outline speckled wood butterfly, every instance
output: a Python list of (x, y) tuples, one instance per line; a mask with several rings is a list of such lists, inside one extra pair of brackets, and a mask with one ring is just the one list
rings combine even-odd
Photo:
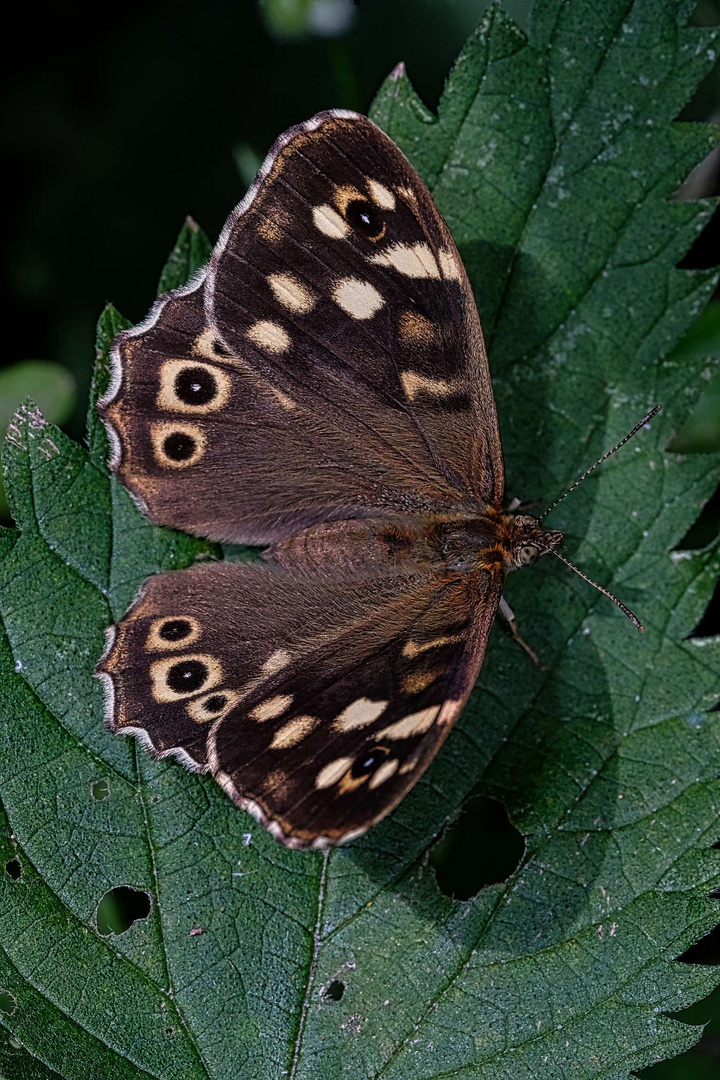
[(111, 467), (151, 520), (207, 538), (267, 547), (265, 560), (254, 564), (209, 562), (151, 578), (123, 621), (113, 629), (98, 671), (106, 686), (110, 729), (136, 735), (155, 756), (175, 755), (192, 770), (211, 772), (231, 798), (288, 846), (322, 848), (355, 838), (395, 807), (432, 761), (462, 710), (481, 666), (506, 573), (557, 547), (563, 536), (505, 508), (503, 460), (491, 382), (476, 304), (452, 237), (418, 174), (387, 136), (362, 115), (333, 110), (292, 129), (278, 140), (246, 197), (230, 216), (208, 265), (187, 287), (164, 295), (144, 322), (119, 336), (114, 345), (112, 385), (99, 407), (112, 443)]

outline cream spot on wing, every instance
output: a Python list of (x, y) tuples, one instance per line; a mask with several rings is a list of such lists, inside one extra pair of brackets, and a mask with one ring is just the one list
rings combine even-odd
[[(204, 692), (222, 682), (223, 674), (219, 661), (209, 654), (186, 654), (156, 661), (150, 665), (151, 693), (154, 699), (160, 703), (176, 702)], [(194, 678), (187, 682), (188, 689), (183, 689), (184, 681), (181, 673), (193, 671)], [(203, 666), (194, 670), (185, 666), (196, 664)]]
[(462, 281), (462, 268), (460, 264), (458, 255), (450, 249), (446, 248), (441, 248), (439, 252), (439, 261), (441, 270), (444, 278), (449, 280)]
[(435, 705), (409, 715), (391, 725), (377, 733), (377, 738), (402, 739), (424, 733), (432, 726), (439, 711), (439, 706)]
[(440, 714), (438, 718), (438, 725), (442, 727), (447, 725), (453, 723), (457, 716), (458, 712), (457, 707), (462, 704), (462, 699), (459, 698), (455, 699), (447, 698), (444, 703)]
[(333, 725), (334, 730), (346, 731), (366, 726), (378, 718), (388, 705), (388, 701), (373, 701), (364, 697), (358, 699), (343, 710), (336, 718)]
[(247, 331), (247, 335), (254, 344), (265, 351), (274, 354), (279, 354), (287, 351), (290, 346), (290, 338), (286, 330), (278, 323), (268, 320), (260, 320), (252, 325)]
[(464, 391), (465, 387), (462, 379), (448, 380), (431, 378), (414, 371), (406, 371), (401, 373), (401, 379), (406, 395), (413, 401), (420, 393), (436, 397), (447, 397)]
[(205, 433), (195, 424), (179, 422), (164, 422), (151, 424), (150, 435), (155, 459), (161, 466), (178, 469), (186, 468), (195, 464), (203, 457), (207, 445)]
[(290, 411), (294, 410), (297, 406), (296, 402), (291, 398), (278, 389), (270, 387), (271, 391), (277, 401), (285, 410)]
[(277, 731), (270, 745), (270, 749), (280, 749), (289, 748), (298, 744), (310, 733), (319, 722), (318, 718), (305, 715), (292, 719)]
[(433, 344), (439, 337), (439, 328), (429, 318), (416, 312), (408, 311), (402, 313), (399, 320), (399, 335), (402, 341), (410, 345), (425, 344)]
[(404, 763), (400, 769), (400, 775), (404, 775), (413, 771), (414, 771), (418, 764), (420, 757), (420, 752), (417, 751)]
[(384, 209), (390, 210), (394, 210), (396, 205), (396, 199), (392, 192), (379, 182), (374, 180), (368, 180), (368, 186), (372, 199), (376, 204)]
[(313, 220), (316, 227), (325, 235), (334, 239), (340, 239), (345, 238), (351, 229), (341, 216), (334, 208), (326, 204), (313, 208)]
[(438, 679), (444, 672), (444, 668), (433, 671), (412, 673), (404, 677), (401, 684), (403, 692), (407, 694), (413, 694), (418, 693), (425, 689)]
[(341, 757), (331, 762), (322, 769), (318, 774), (315, 780), (315, 787), (321, 789), (328, 787), (336, 783), (352, 765), (354, 759), (349, 757)]
[[(146, 649), (153, 651), (171, 651), (182, 650), (196, 643), (203, 631), (198, 620), (193, 617), (182, 614), (172, 616), (166, 616), (153, 620), (150, 626), (146, 643)], [(170, 636), (163, 637), (163, 631)], [(182, 631), (179, 637), (177, 631)], [(186, 624), (184, 627), (178, 624)]]
[(391, 777), (397, 771), (399, 764), (398, 759), (390, 759), (382, 764), (371, 778), (368, 785), (370, 789), (374, 789), (379, 786)]
[(410, 187), (406, 185), (401, 185), (396, 188), (399, 195), (406, 201), (415, 206), (417, 203), (417, 197), (415, 191)]
[(440, 279), (440, 271), (437, 263), (428, 245), (422, 241), (414, 244), (408, 244), (396, 243), (372, 256), (369, 260), (374, 264), (387, 266), (406, 276), (413, 278), (425, 278)]
[(333, 291), (333, 299), (347, 314), (356, 319), (363, 320), (371, 318), (383, 307), (385, 301), (376, 288), (368, 282), (355, 278), (344, 278), (336, 284)]
[[(201, 361), (170, 359), (161, 364), (159, 375), (160, 384), (157, 399), (157, 407), (161, 409), (190, 414), (205, 414), (221, 408), (226, 404), (230, 396), (231, 384), (229, 375), (219, 367)], [(193, 399), (193, 391), (197, 392), (201, 388), (204, 392), (197, 401)]]
[(409, 639), (405, 644), (402, 650), (402, 655), (411, 658), (431, 649), (440, 647), (444, 645), (457, 643), (463, 641), (463, 635), (445, 635), (428, 641), (418, 642)]
[(293, 695), (275, 695), (256, 706), (250, 713), (251, 717), (259, 721), (264, 721), (278, 717), (288, 710), (293, 700)]
[(194, 355), (198, 355), (211, 360), (217, 359), (220, 355), (216, 350), (215, 345), (217, 334), (209, 327), (205, 327), (195, 340), (192, 351)]
[(298, 314), (305, 314), (311, 311), (315, 304), (315, 300), (309, 289), (296, 277), (290, 273), (270, 274), (267, 279), (273, 293), (278, 301), (291, 311)]
[(240, 692), (222, 689), (212, 691), (188, 703), (186, 710), (189, 715), (195, 722), (200, 724), (221, 719), (229, 712), (241, 697)]
[(265, 662), (262, 667), (262, 673), (269, 676), (285, 668), (291, 662), (291, 654), (287, 649), (281, 648), (271, 654), (271, 655)]

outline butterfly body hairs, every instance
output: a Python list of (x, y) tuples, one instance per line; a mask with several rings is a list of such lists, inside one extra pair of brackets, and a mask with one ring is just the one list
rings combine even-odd
[(111, 442), (111, 468), (152, 521), (217, 541), (263, 546), (266, 558), (254, 563), (208, 562), (150, 578), (124, 619), (110, 631), (98, 672), (105, 685), (109, 728), (139, 737), (156, 757), (174, 755), (193, 770), (212, 773), (231, 798), (289, 847), (322, 848), (356, 838), (396, 806), (433, 759), (461, 712), (478, 675), (507, 572), (556, 550), (563, 537), (529, 516), (505, 510), (503, 459), (489, 370), (473, 293), (451, 235), (418, 174), (389, 138), (364, 116), (338, 111), (322, 113), (279, 138), (245, 199), (230, 217), (208, 265), (187, 287), (164, 295), (144, 322), (116, 338), (111, 386), (99, 406)]

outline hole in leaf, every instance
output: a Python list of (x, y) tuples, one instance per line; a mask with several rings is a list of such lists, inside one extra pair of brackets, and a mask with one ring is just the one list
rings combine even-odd
[(91, 793), (93, 798), (97, 801), (102, 801), (108, 798), (110, 794), (110, 789), (108, 781), (104, 779), (101, 779), (94, 782), (91, 786)]
[(12, 1016), (15, 1012), (17, 1008), (17, 1002), (14, 996), (9, 992), (4, 990), (0, 990), (0, 1013), (6, 1016)]
[(9, 876), (15, 881), (20, 880), (23, 874), (23, 868), (19, 859), (14, 858), (5, 863), (5, 869)]
[(324, 997), (329, 1000), (336, 1001), (340, 1001), (343, 997), (345, 990), (345, 984), (339, 980), (333, 980), (327, 987), (324, 992)]
[(716, 965), (720, 963), (720, 925), (718, 925), (687, 950), (677, 959), (681, 962), (693, 964), (708, 965)]
[(720, 487), (711, 498), (710, 498), (691, 527), (674, 550), (682, 551), (703, 549), (713, 542), (720, 532)]
[(720, 581), (714, 591), (711, 599), (700, 621), (693, 630), (689, 636), (691, 638), (697, 638), (710, 637), (716, 635), (720, 630)]
[(445, 894), (459, 900), (469, 899), (485, 886), (506, 880), (518, 865), (525, 851), (523, 835), (510, 823), (505, 807), (498, 801), (484, 796), (478, 796), (470, 800), (458, 819), (447, 827), (431, 852), (431, 861), (434, 867), (439, 888)]
[(105, 893), (100, 902), (97, 909), (96, 920), (98, 931), (102, 936), (117, 935), (124, 933), (132, 926), (135, 921), (145, 919), (149, 914), (151, 905), (149, 893), (127, 886), (118, 886)]

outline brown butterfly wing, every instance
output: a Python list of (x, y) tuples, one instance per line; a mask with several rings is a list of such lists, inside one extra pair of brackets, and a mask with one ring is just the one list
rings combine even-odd
[(154, 521), (215, 539), (258, 544), (270, 543), (319, 521), (384, 514), (396, 506), (414, 514), (439, 506), (461, 505), (461, 496), (437, 470), (423, 443), (418, 440), (408, 446), (407, 432), (390, 417), (382, 433), (369, 427), (343, 404), (310, 402), (322, 417), (298, 397), (294, 399), (245, 360), (231, 354), (206, 324), (203, 304), (205, 285), (202, 280), (192, 288), (162, 298), (147, 323), (120, 336), (115, 344), (117, 378), (101, 408), (113, 444), (111, 467)]
[(367, 118), (351, 113), (327, 112), (290, 131), (279, 140), (262, 169), (259, 184), (231, 215), (209, 265), (206, 298), (207, 317), (233, 351), (242, 353), (250, 339), (261, 347), (253, 362), (284, 391), (316, 403), (321, 416), (325, 399), (340, 400), (373, 429), (391, 418), (402, 423), (412, 444), (419, 435), (439, 470), (456, 488), (487, 501), (501, 501), (503, 485), (502, 457), (490, 376), (475, 301), (455, 244), (424, 183), (395, 144)]
[[(230, 219), (208, 269), (191, 287), (163, 297), (146, 322), (117, 339), (113, 385), (100, 407), (114, 446), (111, 465), (148, 513), (157, 521), (216, 539), (269, 543), (316, 522), (343, 518), (475, 508), (479, 498), (499, 505), (503, 492), (502, 458), (488, 370), (475, 303), (454, 244), (423, 183), (397, 148), (365, 117), (324, 114), (281, 138), (262, 171), (260, 182)], [(368, 206), (383, 235), (373, 238), (351, 226)]]
[(189, 767), (213, 773), (231, 797), (290, 847), (327, 846), (359, 835), (396, 805), (432, 760), (462, 708), (479, 670), (500, 594), (500, 585), (487, 574), (434, 576), (404, 569), (301, 571), (271, 564), (215, 563), (154, 577), (116, 632), (99, 670), (110, 689), (111, 729), (137, 735), (158, 755), (177, 754)]

